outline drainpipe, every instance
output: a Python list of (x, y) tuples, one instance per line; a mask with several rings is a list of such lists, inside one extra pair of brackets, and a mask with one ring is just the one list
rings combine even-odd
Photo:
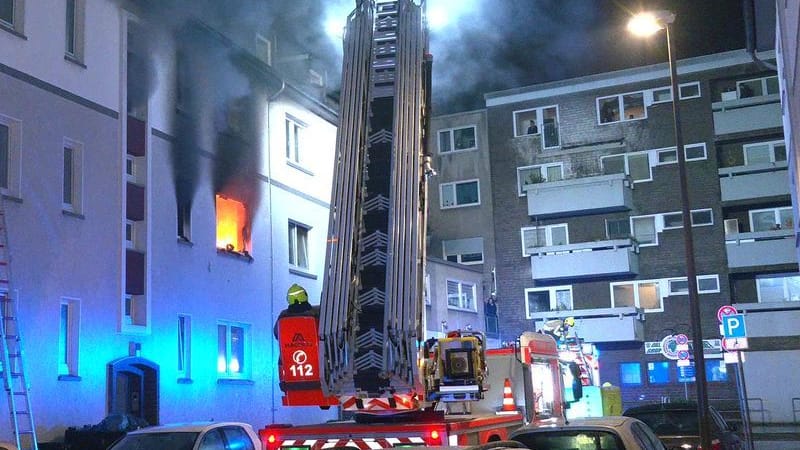
[(742, 0), (742, 7), (745, 26), (746, 50), (756, 65), (765, 70), (777, 71), (777, 66), (775, 65), (759, 59), (756, 53), (756, 32), (755, 9), (754, 0)]

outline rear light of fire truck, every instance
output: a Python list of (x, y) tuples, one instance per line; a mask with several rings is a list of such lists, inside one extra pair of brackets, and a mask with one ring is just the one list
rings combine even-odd
[[(722, 444), (720, 440), (718, 439), (713, 439), (711, 443), (711, 450), (723, 450)], [(698, 445), (696, 450), (702, 450), (702, 445)]]
[(431, 429), (425, 433), (423, 438), (425, 442), (426, 446), (441, 446), (445, 444), (443, 444), (444, 432), (438, 429)]

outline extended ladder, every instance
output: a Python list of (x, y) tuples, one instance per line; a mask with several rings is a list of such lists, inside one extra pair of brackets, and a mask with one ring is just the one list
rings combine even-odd
[(17, 319), (17, 307), (11, 287), (11, 272), (8, 242), (8, 235), (5, 205), (1, 194), (0, 197), (0, 338), (2, 349), (2, 370), (9, 401), (9, 410), (14, 430), (15, 439), (17, 448), (21, 450), (38, 450), (34, 421), (29, 394), (29, 386), (24, 369), (23, 352), (19, 326)]

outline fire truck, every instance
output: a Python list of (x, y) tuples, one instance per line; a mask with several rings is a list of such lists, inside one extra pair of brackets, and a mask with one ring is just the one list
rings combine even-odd
[[(258, 431), (266, 448), (312, 449), (346, 446), (363, 449), (410, 445), (466, 445), (506, 439), (509, 432), (528, 421), (563, 416), (563, 389), (555, 341), (549, 336), (526, 332), (510, 349), (488, 350), (482, 333), (463, 330), (425, 341), (423, 288), (428, 175), (433, 174), (426, 146), (429, 116), (431, 61), (428, 51), (424, 0), (357, 0), (355, 10), (348, 16), (345, 28), (340, 113), (323, 284), (319, 310), (305, 314), (283, 314), (275, 324), (279, 345), (279, 374), (284, 406), (338, 407), (345, 420), (316, 425), (268, 426)], [(514, 403), (514, 387), (526, 403), (522, 413)]]

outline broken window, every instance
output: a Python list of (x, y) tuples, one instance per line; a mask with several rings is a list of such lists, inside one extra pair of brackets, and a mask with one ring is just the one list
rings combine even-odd
[(217, 231), (216, 244), (218, 249), (224, 249), (230, 252), (246, 253), (250, 251), (251, 244), (250, 239), (249, 226), (247, 220), (247, 210), (245, 204), (239, 201), (222, 196), (218, 194), (216, 197)]

